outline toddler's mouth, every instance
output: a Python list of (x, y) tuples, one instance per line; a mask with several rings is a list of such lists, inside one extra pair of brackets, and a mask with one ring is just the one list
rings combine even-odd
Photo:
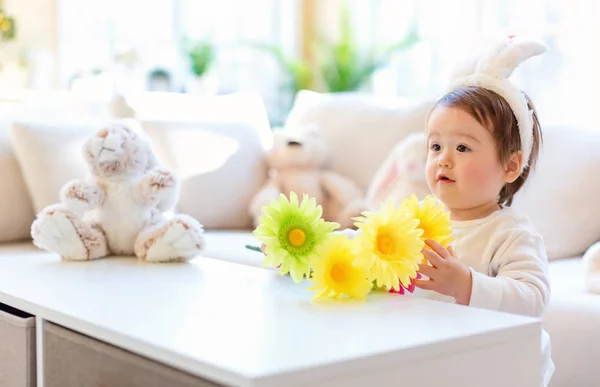
[(449, 178), (445, 175), (444, 174), (440, 174), (439, 176), (438, 174), (438, 181), (444, 183), (450, 183), (455, 182), (455, 181)]

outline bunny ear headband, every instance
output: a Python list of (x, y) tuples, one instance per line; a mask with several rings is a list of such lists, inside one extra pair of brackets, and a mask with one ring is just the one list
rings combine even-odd
[(522, 40), (511, 36), (502, 40), (488, 49), (470, 58), (458, 66), (450, 78), (450, 84), (446, 91), (447, 93), (462, 87), (475, 86), (490, 90), (498, 94), (505, 99), (511, 108), (517, 120), (523, 154), (523, 164), (521, 172), (527, 166), (533, 142), (533, 122), (532, 111), (529, 110), (525, 96), (518, 88), (511, 83), (508, 79), (518, 65), (525, 60), (533, 56), (540, 55), (546, 51), (546, 47), (540, 43), (528, 40)]

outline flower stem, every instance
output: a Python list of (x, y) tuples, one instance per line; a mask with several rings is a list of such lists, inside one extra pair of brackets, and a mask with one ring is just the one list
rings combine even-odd
[(256, 246), (249, 245), (245, 245), (245, 246), (247, 249), (259, 252), (263, 253), (262, 252), (262, 251), (260, 247)]

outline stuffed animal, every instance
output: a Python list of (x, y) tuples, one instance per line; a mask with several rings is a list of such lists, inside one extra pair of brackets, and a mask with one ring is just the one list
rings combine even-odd
[(203, 227), (198, 221), (186, 215), (178, 214), (168, 218), (165, 213), (174, 207), (178, 199), (179, 181), (172, 172), (158, 165), (157, 160), (137, 121), (130, 119), (116, 121), (98, 131), (86, 140), (82, 151), (91, 175), (85, 180), (73, 180), (64, 185), (60, 193), (61, 203), (48, 206), (39, 213), (31, 228), (33, 242), (37, 247), (58, 254), (65, 260), (91, 260), (111, 255), (135, 255), (141, 260), (151, 262), (187, 261), (197, 255), (203, 246)]
[(427, 142), (424, 132), (417, 132), (409, 135), (397, 144), (388, 155), (386, 159), (375, 175), (369, 186), (366, 200), (370, 210), (374, 210), (379, 208), (380, 204), (391, 199), (396, 206), (404, 199), (409, 198), (414, 193), (421, 201), (430, 192), (426, 180), (426, 176), (425, 167), (427, 155)]
[(583, 265), (584, 283), (584, 287), (588, 292), (600, 294), (600, 242), (597, 242), (590, 247), (589, 247), (583, 256)]
[(323, 208), (323, 216), (325, 220), (337, 222), (344, 228), (354, 228), (354, 222), (352, 218), (360, 215), (362, 211), (367, 210), (364, 198), (364, 193), (352, 180), (332, 171), (327, 168), (329, 149), (323, 136), (315, 126), (286, 128), (275, 131), (273, 137), (273, 146), (267, 155), (267, 162), (269, 169), (269, 177), (267, 181), (256, 194), (249, 205), (249, 213), (257, 227), (262, 211), (262, 207), (272, 200), (276, 200), (282, 192), (287, 196), (293, 191), (300, 195), (305, 193), (314, 198)]

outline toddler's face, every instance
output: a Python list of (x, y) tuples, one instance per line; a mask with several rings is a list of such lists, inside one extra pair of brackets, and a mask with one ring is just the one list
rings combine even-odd
[(466, 211), (480, 207), (491, 206), (496, 203), (499, 193), (505, 182), (505, 174), (504, 169), (499, 159), (497, 150), (491, 132), (465, 111), (451, 107), (438, 107), (431, 114), (427, 129), (428, 136), (427, 181), (430, 189), (446, 206), (451, 211)]

